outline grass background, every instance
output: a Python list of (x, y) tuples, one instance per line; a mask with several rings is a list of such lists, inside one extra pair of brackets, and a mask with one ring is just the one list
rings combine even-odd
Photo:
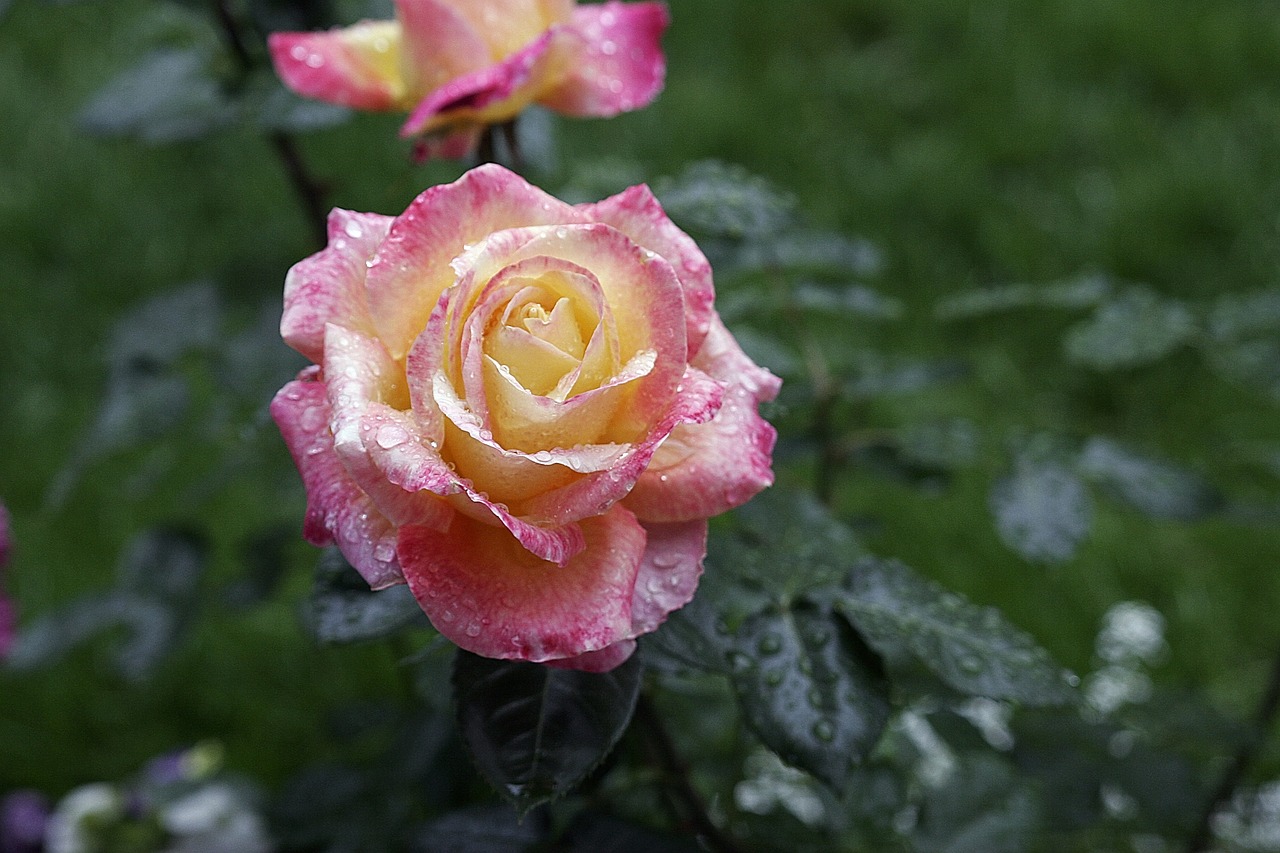
[[(1107, 378), (1063, 365), (1058, 342), (1068, 318), (1047, 312), (979, 324), (940, 324), (931, 313), (938, 298), (984, 284), (1051, 281), (1094, 269), (1196, 302), (1276, 286), (1280, 216), (1280, 7), (1262, 0), (991, 0), (800, 0), (796, 2), (671, 0), (668, 88), (652, 108), (611, 121), (557, 121), (559, 167), (546, 176), (552, 189), (589, 161), (604, 183), (657, 179), (707, 157), (739, 164), (791, 193), (814, 224), (870, 238), (885, 256), (876, 287), (906, 302), (906, 317), (886, 331), (850, 326), (850, 343), (925, 356), (960, 356), (973, 365), (972, 377), (940, 394), (873, 403), (859, 412), (859, 429), (960, 414), (992, 429), (1107, 431), (1206, 471), (1228, 491), (1274, 499), (1275, 484), (1239, 461), (1255, 448), (1280, 448), (1276, 406), (1210, 376), (1196, 352), (1180, 352), (1171, 363)], [(190, 24), (180, 7), (140, 0), (55, 4), (15, 0), (0, 23), (0, 429), (0, 496), (12, 511), (16, 554), (7, 580), (27, 618), (108, 583), (120, 551), (138, 530), (161, 521), (199, 525), (214, 532), (213, 587), (237, 575), (245, 538), (269, 523), (297, 526), (304, 505), (282, 443), (262, 463), (224, 472), (215, 457), (272, 437), (260, 403), (249, 416), (250, 434), (203, 436), (188, 455), (179, 437), (162, 459), (122, 453), (89, 463), (62, 501), (49, 492), (92, 426), (107, 380), (105, 343), (115, 322), (142, 299), (187, 281), (213, 277), (233, 323), (277, 302), (286, 269), (311, 250), (306, 224), (273, 153), (256, 130), (236, 126), (204, 140), (155, 147), (85, 135), (74, 118), (105, 81)], [(1117, 600), (1145, 599), (1167, 615), (1172, 655), (1155, 676), (1171, 688), (1204, 689), (1226, 713), (1243, 716), (1256, 698), (1276, 636), (1279, 540), (1275, 527), (1221, 518), (1191, 525), (1146, 520), (1113, 504), (1098, 503), (1095, 534), (1074, 561), (1050, 570), (1027, 565), (997, 541), (986, 509), (990, 470), (964, 472), (941, 493), (929, 495), (855, 469), (842, 480), (837, 505), (845, 516), (875, 518), (868, 543), (982, 602), (998, 604), (1069, 666), (1087, 671), (1100, 615)], [(94, 649), (80, 649), (50, 672), (0, 675), (0, 791), (30, 784), (55, 795), (89, 780), (121, 778), (155, 753), (208, 736), (226, 743), (229, 763), (272, 784), (336, 747), (319, 720), (332, 708), (371, 700), (397, 688), (392, 660), (382, 647), (315, 650), (297, 629), (295, 601), (306, 590), (311, 552), (297, 542), (282, 595), (246, 613), (210, 606), (176, 655), (147, 686), (121, 684)], [(394, 214), (427, 185), (457, 176), (459, 165), (410, 166), (393, 117), (362, 117), (301, 139), (304, 154), (338, 206)], [(802, 464), (779, 472), (783, 482), (803, 483), (808, 471)], [(186, 477), (146, 477), (146, 460)]]

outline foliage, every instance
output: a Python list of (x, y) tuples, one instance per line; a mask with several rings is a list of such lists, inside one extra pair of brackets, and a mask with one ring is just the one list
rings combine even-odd
[[(972, 7), (951, 1), (673, 6), (668, 92), (648, 113), (573, 128), (534, 112), (518, 127), (530, 177), (579, 202), (645, 180), (714, 263), (718, 309), (751, 356), (786, 380), (767, 416), (779, 427), (776, 487), (713, 526), (702, 587), (621, 669), (598, 675), (451, 653), (403, 586), (371, 593), (333, 549), (318, 553), (297, 541), (304, 498), (264, 406), (302, 363), (277, 337), (279, 294), (286, 268), (313, 248), (314, 202), (388, 212), (461, 167), (414, 164), (388, 123), (296, 99), (265, 72), (263, 36), (272, 29), (327, 26), (377, 14), (363, 2), (59, 3), (0, 2), (0, 61), (12, 164), (0, 166), (10, 294), (0, 325), (7, 344), (0, 419), (13, 450), (0, 464), (1, 497), (14, 513), (15, 557), (8, 583), (23, 614), (18, 642), (0, 672), (0, 793), (35, 785), (55, 801), (87, 782), (122, 779), (151, 755), (217, 733), (230, 767), (261, 781), (271, 837), (284, 850), (817, 850), (992, 851), (1179, 850), (1207, 827), (1225, 851), (1274, 849), (1276, 751), (1253, 726), (1273, 632), (1280, 478), (1280, 296), (1274, 272), (1277, 107), (1274, 10), (1247, 4), (1053, 2)], [(1213, 786), (1242, 756), (1248, 771), (1220, 798)]]

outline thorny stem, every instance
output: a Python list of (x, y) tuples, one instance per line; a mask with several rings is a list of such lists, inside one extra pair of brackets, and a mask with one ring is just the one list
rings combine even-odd
[(662, 776), (662, 789), (674, 811), (690, 824), (693, 830), (714, 853), (743, 853), (743, 849), (737, 841), (714, 824), (709, 817), (705, 803), (689, 779), (689, 768), (680, 756), (670, 735), (648, 696), (642, 693), (639, 698), (635, 712), (635, 721), (640, 727), (650, 753)]
[[(328, 207), (323, 186), (311, 175), (293, 137), (284, 131), (274, 131), (268, 137), (281, 163), (298, 199), (318, 248), (323, 248), (327, 242), (327, 232), (326, 223)], [(228, 0), (212, 0), (213, 9), (223, 38), (237, 61), (243, 74), (248, 75), (253, 71), (255, 64), (253, 55), (245, 42)]]
[(1280, 651), (1272, 663), (1269, 680), (1255, 712), (1251, 727), (1231, 762), (1227, 767), (1206, 804), (1189, 838), (1187, 853), (1203, 853), (1211, 848), (1212, 841), (1212, 821), (1215, 814), (1222, 805), (1230, 800), (1236, 789), (1240, 786), (1263, 744), (1280, 708)]

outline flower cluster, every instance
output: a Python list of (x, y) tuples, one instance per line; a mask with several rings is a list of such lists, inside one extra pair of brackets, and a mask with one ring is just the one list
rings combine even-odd
[(398, 218), (336, 210), (329, 219), (329, 248), (297, 264), (287, 276), (282, 332), (287, 342), (315, 363), (278, 393), (271, 408), (307, 486), (307, 537), (316, 544), (335, 543), (375, 589), (406, 581), (436, 628), (460, 646), (483, 656), (552, 662), (605, 671), (630, 656), (637, 636), (652, 630), (693, 596), (705, 552), (708, 518), (745, 502), (772, 482), (771, 455), (776, 433), (758, 414), (758, 404), (775, 396), (780, 381), (745, 356), (715, 312), (711, 269), (693, 241), (673, 224), (643, 185), (594, 204), (567, 205), (494, 164), (421, 194)]

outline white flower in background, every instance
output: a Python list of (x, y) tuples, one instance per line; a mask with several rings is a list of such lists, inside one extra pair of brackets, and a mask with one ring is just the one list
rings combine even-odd
[(74, 789), (59, 802), (49, 821), (46, 830), (46, 853), (93, 853), (97, 848), (93, 835), (92, 824), (100, 825), (118, 820), (123, 813), (123, 797), (116, 787), (105, 783), (96, 783)]
[(262, 820), (236, 789), (229, 785), (215, 782), (207, 784), (161, 808), (159, 815), (161, 824), (175, 839), (164, 853), (267, 853), (272, 849)]

